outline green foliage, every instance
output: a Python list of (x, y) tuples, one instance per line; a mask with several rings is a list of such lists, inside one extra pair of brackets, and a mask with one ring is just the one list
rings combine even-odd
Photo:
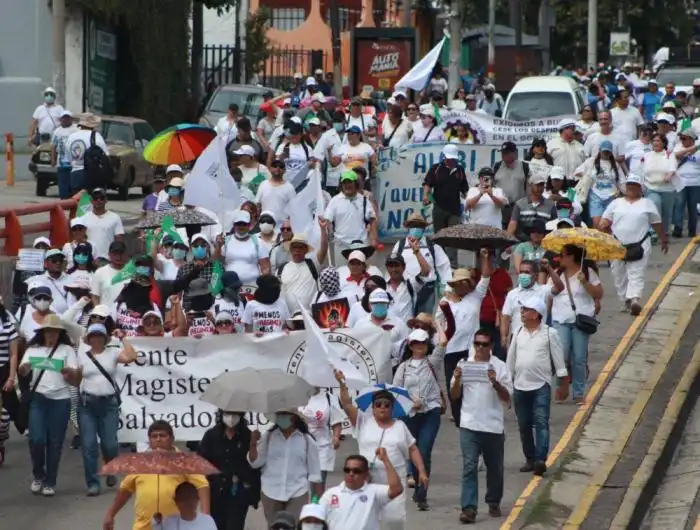
[(246, 79), (250, 80), (254, 74), (264, 70), (266, 62), (273, 52), (267, 34), (271, 17), (271, 13), (269, 9), (262, 7), (256, 12), (249, 14), (245, 24), (246, 31), (245, 36), (246, 42), (245, 46), (246, 54), (245, 58), (246, 68)]

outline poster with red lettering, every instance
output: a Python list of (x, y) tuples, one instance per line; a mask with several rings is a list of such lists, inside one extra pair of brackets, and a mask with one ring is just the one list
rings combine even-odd
[(323, 329), (334, 328), (342, 328), (346, 326), (350, 311), (350, 307), (347, 298), (343, 298), (317, 303), (312, 305), (312, 315), (319, 327)]
[(405, 38), (374, 40), (356, 39), (355, 44), (355, 75), (354, 79), (355, 93), (359, 94), (371, 86), (373, 91), (392, 91), (395, 84), (410, 70), (412, 62), (413, 41)]

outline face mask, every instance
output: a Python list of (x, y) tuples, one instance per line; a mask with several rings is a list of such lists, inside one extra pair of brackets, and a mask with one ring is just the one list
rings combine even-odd
[(247, 229), (246, 231), (242, 233), (237, 231), (234, 231), (234, 237), (239, 240), (244, 240), (249, 236), (248, 231)]
[(325, 524), (321, 523), (304, 522), (301, 526), (301, 530), (323, 530)]
[(260, 229), (263, 234), (269, 234), (273, 232), (274, 228), (274, 224), (270, 223), (259, 223)]
[(275, 417), (274, 423), (281, 429), (285, 430), (291, 427), (292, 425), (292, 418), (288, 415), (280, 415)]
[(569, 210), (567, 209), (560, 209), (558, 210), (557, 211), (557, 215), (559, 219), (569, 218)]
[(240, 415), (236, 414), (224, 413), (222, 416), (222, 421), (227, 427), (232, 428), (236, 427), (240, 421)]
[(340, 133), (343, 131), (344, 125), (341, 123), (334, 123), (333, 126), (334, 130), (338, 133)]
[(172, 258), (176, 260), (184, 260), (188, 251), (181, 249), (173, 249), (172, 252)]
[(150, 277), (151, 273), (151, 269), (149, 267), (145, 266), (136, 266), (134, 270), (135, 275), (146, 277)]
[(524, 273), (520, 273), (518, 276), (518, 285), (523, 288), (527, 289), (528, 288), (532, 285), (532, 279), (531, 275)]
[(79, 265), (85, 265), (88, 261), (88, 255), (84, 254), (75, 254), (74, 257), (74, 262)]
[(204, 247), (193, 247), (192, 250), (192, 254), (194, 258), (198, 260), (203, 259), (206, 257), (207, 253), (207, 249)]
[(32, 304), (36, 310), (41, 311), (46, 311), (49, 309), (50, 305), (51, 302), (47, 300), (36, 300), (32, 302)]
[(228, 300), (235, 300), (238, 296), (238, 290), (229, 287), (225, 287), (222, 292), (223, 297)]
[(373, 316), (380, 319), (386, 318), (388, 311), (388, 304), (376, 304), (371, 306), (371, 311)]
[(424, 229), (420, 228), (409, 228), (408, 235), (413, 238), (416, 239), (420, 239), (423, 237), (424, 233)]
[(166, 193), (171, 197), (177, 197), (180, 195), (181, 191), (181, 189), (179, 188), (175, 188), (171, 187), (166, 190)]
[(50, 104), (54, 102), (55, 100), (55, 96), (51, 94), (48, 94), (44, 96), (44, 98), (45, 102)]

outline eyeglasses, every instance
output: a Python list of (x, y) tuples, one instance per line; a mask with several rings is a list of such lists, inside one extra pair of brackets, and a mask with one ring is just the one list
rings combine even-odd
[(360, 468), (354, 467), (344, 467), (342, 471), (346, 474), (359, 475), (365, 473), (365, 470)]
[(373, 402), (373, 407), (376, 408), (391, 408), (392, 404), (389, 400), (385, 400), (381, 399), (383, 400), (378, 400)]
[(486, 348), (491, 346), (490, 342), (481, 342), (475, 341), (474, 344), (475, 347), (482, 347)]

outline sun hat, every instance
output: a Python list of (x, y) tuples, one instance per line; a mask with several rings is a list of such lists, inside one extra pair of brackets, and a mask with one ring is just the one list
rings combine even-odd
[(291, 239), (291, 240), (285, 242), (284, 245), (285, 251), (289, 252), (292, 246), (296, 244), (299, 245), (305, 245), (307, 248), (307, 253), (313, 251), (314, 247), (309, 243), (307, 238), (305, 234), (301, 233), (295, 233)]
[(424, 228), (428, 226), (426, 219), (418, 212), (413, 212), (408, 216), (404, 222), (404, 227), (420, 227)]
[(435, 326), (433, 318), (430, 314), (425, 312), (420, 312), (416, 317), (412, 318), (407, 321), (407, 325), (409, 328), (413, 328), (420, 324), (428, 326), (435, 330)]
[(37, 327), (37, 330), (52, 329), (64, 330), (65, 326), (59, 316), (53, 313), (47, 315), (41, 325)]
[(98, 116), (88, 112), (83, 114), (78, 123), (79, 126), (92, 129), (96, 128), (100, 124), (101, 120)]
[(459, 268), (454, 271), (452, 280), (447, 281), (448, 284), (451, 285), (464, 281), (473, 281), (472, 274), (470, 270), (465, 268)]
[(180, 177), (173, 177), (168, 184), (169, 187), (173, 187), (182, 188), (184, 185), (184, 180)]
[(350, 247), (341, 251), (341, 254), (344, 258), (349, 259), (349, 255), (354, 251), (359, 251), (363, 253), (368, 260), (375, 252), (375, 248), (367, 244), (360, 240), (352, 240)]

